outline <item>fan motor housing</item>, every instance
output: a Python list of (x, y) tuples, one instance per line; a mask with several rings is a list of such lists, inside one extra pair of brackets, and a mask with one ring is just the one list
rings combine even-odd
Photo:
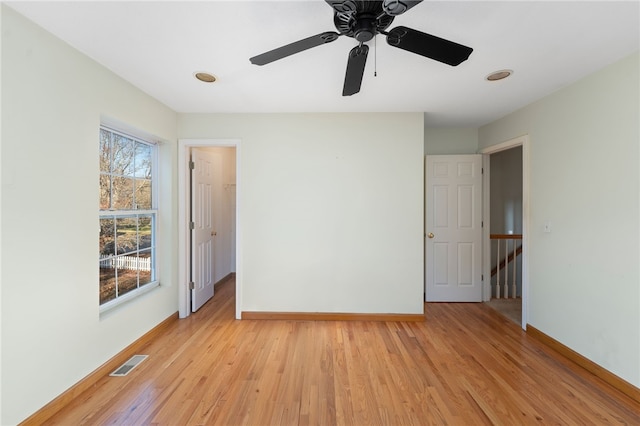
[(357, 41), (362, 42), (366, 42), (372, 39), (376, 35), (375, 16), (367, 14), (359, 17), (355, 20), (354, 29), (354, 37)]
[(360, 42), (365, 42), (369, 41), (377, 34), (387, 29), (395, 18), (385, 13), (382, 1), (350, 1), (350, 6), (346, 12), (340, 12), (336, 11), (334, 14), (334, 24), (339, 33), (355, 39)]

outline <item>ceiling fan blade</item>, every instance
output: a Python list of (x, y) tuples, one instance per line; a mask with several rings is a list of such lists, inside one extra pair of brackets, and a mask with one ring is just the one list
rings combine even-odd
[(363, 77), (367, 57), (369, 48), (366, 44), (354, 47), (349, 53), (349, 54), (342, 96), (350, 96), (360, 91), (361, 84)]
[(421, 55), (447, 64), (453, 66), (457, 66), (468, 58), (473, 50), (472, 48), (425, 33), (409, 28), (400, 26), (393, 29), (387, 33), (387, 41), (389, 45)]
[(250, 58), (251, 63), (257, 65), (264, 65), (311, 48), (334, 41), (341, 35), (336, 32), (328, 31), (297, 41)]
[(383, 0), (383, 9), (387, 15), (396, 16), (401, 14), (412, 8), (418, 4), (422, 2), (422, 0)]
[(335, 12), (340, 13), (346, 13), (348, 14), (355, 13), (357, 9), (356, 1), (350, 0), (325, 0), (334, 10)]

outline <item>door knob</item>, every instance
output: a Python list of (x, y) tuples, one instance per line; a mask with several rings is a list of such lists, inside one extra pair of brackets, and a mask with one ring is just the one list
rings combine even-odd
[(217, 232), (213, 231), (211, 231), (211, 236), (216, 236), (217, 234)]
[(429, 236), (427, 237), (431, 239), (434, 238), (434, 234), (432, 233), (430, 233), (426, 236)]

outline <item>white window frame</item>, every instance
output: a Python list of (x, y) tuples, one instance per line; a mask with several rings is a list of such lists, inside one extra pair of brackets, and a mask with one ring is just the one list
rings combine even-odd
[[(151, 184), (151, 202), (152, 204), (150, 209), (140, 209), (114, 210), (116, 209), (102, 210), (99, 208), (98, 220), (109, 218), (117, 218), (137, 216), (152, 216), (151, 249), (151, 281), (142, 285), (137, 288), (122, 295), (116, 294), (116, 298), (101, 304), (98, 298), (100, 314), (110, 310), (142, 295), (160, 286), (159, 275), (159, 269), (157, 264), (158, 242), (158, 225), (159, 221), (158, 202), (158, 166), (159, 144), (144, 137), (134, 135), (129, 132), (125, 132), (116, 128), (102, 124), (100, 127), (100, 131), (104, 130), (152, 147)], [(135, 253), (142, 251), (138, 247)], [(98, 266), (100, 262), (100, 257), (98, 257)], [(101, 170), (98, 174), (102, 175)]]

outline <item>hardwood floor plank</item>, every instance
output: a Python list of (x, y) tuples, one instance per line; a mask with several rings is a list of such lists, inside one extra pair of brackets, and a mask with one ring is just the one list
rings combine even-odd
[(162, 335), (144, 345), (141, 352), (150, 356), (126, 377), (103, 377), (92, 388), (80, 394), (44, 424), (55, 425), (354, 425), (377, 424), (387, 425), (580, 424), (640, 424), (640, 404), (559, 355), (525, 333), (516, 325), (482, 304), (425, 304), (425, 321), (417, 322), (264, 320), (235, 320), (234, 280), (230, 279), (217, 287), (215, 297), (196, 313), (167, 327)]

